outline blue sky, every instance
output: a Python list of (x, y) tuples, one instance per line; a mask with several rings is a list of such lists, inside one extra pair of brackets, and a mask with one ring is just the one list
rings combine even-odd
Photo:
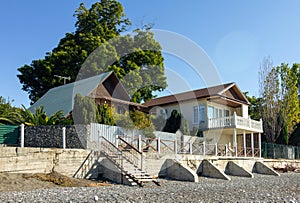
[[(276, 66), (283, 62), (291, 64), (300, 62), (300, 18), (299, 13), (300, 1), (294, 0), (247, 0), (243, 1), (237, 0), (190, 0), (186, 1), (172, 0), (153, 0), (149, 1), (133, 0), (121, 0), (127, 16), (133, 23), (133, 28), (151, 22), (155, 23), (153, 28), (167, 30), (183, 35), (196, 43), (204, 50), (214, 63), (224, 83), (235, 81), (243, 91), (249, 91), (251, 95), (258, 96), (258, 73), (260, 64), (265, 56), (270, 56)], [(81, 1), (77, 0), (67, 1), (56, 0), (46, 1), (31, 0), (17, 2), (11, 1), (5, 1), (1, 3), (2, 10), (0, 14), (1, 27), (0, 38), (0, 68), (1, 72), (0, 79), (0, 95), (13, 101), (14, 105), (19, 106), (23, 104), (28, 107), (29, 102), (27, 93), (21, 90), (21, 85), (16, 77), (18, 68), (25, 64), (30, 64), (32, 60), (42, 58), (56, 46), (65, 33), (74, 31), (75, 18), (73, 16), (74, 12), (81, 2), (85, 3), (88, 8), (94, 1)], [(179, 74), (186, 80), (190, 82), (188, 87), (193, 89), (202, 88), (204, 84), (193, 77), (193, 72), (187, 71), (188, 65), (179, 59), (165, 54), (165, 65)], [(184, 91), (183, 88), (177, 91)]]

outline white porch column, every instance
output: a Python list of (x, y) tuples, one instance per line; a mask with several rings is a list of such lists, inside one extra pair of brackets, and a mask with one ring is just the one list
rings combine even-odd
[(261, 159), (261, 133), (258, 134), (259, 150), (259, 156)]
[(251, 134), (251, 147), (252, 153), (252, 157), (254, 157), (254, 135), (252, 131)]
[(237, 156), (237, 135), (236, 128), (234, 128), (234, 133), (233, 142), (235, 154), (236, 158)]
[(237, 117), (236, 112), (234, 112), (233, 117), (233, 124), (235, 128), (237, 124), (237, 118), (236, 120)]
[(248, 156), (247, 155), (247, 153), (246, 146), (247, 148), (246, 143), (246, 133), (244, 129), (243, 134), (243, 143), (244, 153), (244, 157)]

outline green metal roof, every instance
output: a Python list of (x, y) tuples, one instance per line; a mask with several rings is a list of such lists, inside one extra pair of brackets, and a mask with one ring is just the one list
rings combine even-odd
[(35, 109), (41, 106), (43, 106), (46, 113), (49, 116), (55, 113), (60, 110), (64, 111), (64, 115), (66, 115), (73, 110), (74, 99), (76, 94), (80, 94), (82, 96), (87, 96), (100, 84), (110, 75), (113, 73), (112, 71), (108, 72), (92, 77), (88, 78), (71, 83), (57, 87), (51, 89), (29, 108), (30, 112), (35, 112)]

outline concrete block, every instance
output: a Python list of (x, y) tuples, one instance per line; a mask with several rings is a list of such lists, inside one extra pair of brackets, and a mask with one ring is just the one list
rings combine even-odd
[(103, 178), (107, 179), (116, 183), (128, 185), (132, 185), (132, 182), (128, 180), (126, 176), (124, 175), (120, 169), (115, 166), (115, 164), (108, 159), (104, 159), (98, 164), (100, 164), (100, 168), (98, 171), (102, 173), (98, 175), (101, 176)]
[(262, 162), (258, 161), (256, 162), (255, 163), (253, 167), (253, 170), (252, 171), (256, 173), (267, 175), (281, 176), (280, 175), (280, 174), (273, 169), (268, 166)]
[(198, 175), (207, 177), (216, 178), (220, 179), (231, 180), (226, 174), (213, 164), (207, 160), (203, 160), (198, 169), (197, 172)]
[(169, 178), (175, 180), (183, 181), (198, 182), (198, 175), (193, 170), (188, 167), (186, 167), (181, 164), (175, 160), (171, 159), (167, 159), (162, 166), (159, 175), (160, 177), (164, 177)]
[(253, 178), (253, 174), (245, 169), (234, 162), (232, 161), (228, 161), (225, 171), (226, 174), (236, 176), (246, 177)]

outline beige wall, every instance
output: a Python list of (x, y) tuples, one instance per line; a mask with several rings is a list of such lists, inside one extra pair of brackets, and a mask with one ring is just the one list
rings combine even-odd
[(214, 143), (223, 144), (228, 144), (229, 146), (233, 146), (233, 134), (226, 134), (221, 130), (208, 130), (204, 132), (204, 140), (205, 140), (207, 144), (216, 144)]
[[(231, 117), (235, 111), (239, 117), (240, 116), (248, 117), (248, 107), (247, 105), (243, 105), (243, 107), (235, 108), (220, 104), (204, 100), (191, 100), (189, 101), (185, 101), (178, 104), (172, 104), (159, 107), (154, 107), (150, 112), (153, 114), (157, 115), (161, 115), (161, 111), (165, 111), (168, 113), (165, 115), (167, 119), (168, 118), (173, 110), (177, 110), (179, 112), (183, 114), (184, 118), (188, 121), (190, 129), (191, 130), (193, 130), (193, 127), (198, 128), (199, 124), (193, 122), (194, 116), (193, 107), (196, 106), (202, 105), (206, 106), (205, 111), (206, 116), (207, 114), (207, 107), (209, 106), (213, 106), (213, 107), (225, 110), (229, 110)], [(207, 126), (205, 122), (202, 126)], [(224, 110), (223, 112), (223, 117), (224, 115)]]
[(53, 170), (62, 174), (70, 177), (74, 175), (84, 161), (88, 155), (90, 151), (81, 149), (67, 149), (45, 148), (31, 148), (27, 147), (23, 148), (17, 147), (0, 147), (0, 172), (28, 173), (49, 173), (53, 171)]
[(241, 108), (242, 110), (241, 114), (242, 112), (242, 115), (241, 116), (245, 118), (248, 118), (248, 105), (242, 104)]

